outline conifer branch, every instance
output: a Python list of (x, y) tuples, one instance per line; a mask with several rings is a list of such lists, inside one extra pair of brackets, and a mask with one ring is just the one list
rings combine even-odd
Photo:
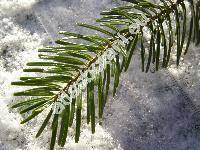
[[(86, 91), (81, 91), (77, 97), (73, 98), (71, 102), (63, 106), (63, 111), (58, 114), (53, 113), (52, 108), (48, 113), (36, 136), (40, 136), (52, 117), (52, 133), (50, 149), (53, 150), (56, 142), (56, 137), (58, 137), (58, 143), (62, 148), (65, 144), (68, 130), (74, 124), (76, 125), (75, 138), (75, 142), (78, 142), (80, 134), (82, 109), (82, 96), (84, 92), (87, 92), (87, 124), (91, 123), (91, 129), (93, 134), (95, 131), (96, 118), (95, 109), (95, 96), (94, 92), (96, 86), (98, 89), (98, 108), (99, 124), (102, 123), (103, 112), (107, 99), (112, 78), (114, 82), (113, 89), (113, 97), (115, 94), (118, 86), (121, 73), (127, 70), (137, 45), (140, 43), (141, 62), (142, 70), (148, 72), (151, 65), (155, 65), (156, 71), (162, 67), (166, 68), (168, 66), (172, 52), (175, 36), (177, 45), (176, 46), (177, 64), (178, 66), (182, 55), (187, 53), (191, 40), (198, 45), (200, 42), (200, 29), (199, 25), (200, 19), (200, 1), (195, 1), (189, 0), (191, 16), (189, 27), (187, 24), (186, 10), (186, 0), (177, 0), (176, 4), (169, 0), (162, 0), (160, 5), (149, 2), (145, 0), (123, 0), (130, 2), (125, 6), (121, 6), (113, 8), (108, 11), (101, 12), (102, 18), (96, 20), (101, 26), (95, 26), (82, 23), (77, 25), (99, 32), (107, 36), (85, 35), (69, 32), (59, 32), (65, 37), (56, 41), (57, 45), (53, 47), (47, 47), (38, 50), (41, 62), (31, 62), (26, 65), (30, 67), (23, 70), (25, 72), (45, 74), (37, 77), (21, 77), (20, 81), (12, 82), (12, 85), (25, 86), (29, 86), (34, 88), (24, 91), (15, 93), (14, 96), (24, 96), (29, 98), (13, 105), (12, 108), (21, 108), (20, 113), (33, 112), (20, 123), (24, 123), (36, 117), (45, 110), (58, 102), (63, 92), (69, 95), (69, 88), (81, 78), (82, 73), (87, 72), (92, 65), (97, 63), (99, 58), (106, 53), (108, 49), (112, 48), (116, 53), (115, 59), (110, 60), (109, 64), (103, 65), (103, 72), (96, 75), (94, 79), (87, 83)], [(151, 36), (150, 40), (144, 37), (144, 28), (147, 28)], [(131, 32), (130, 27), (138, 21), (142, 22)], [(146, 51), (144, 43), (148, 40), (150, 41), (149, 47), (149, 51)], [(80, 42), (72, 43), (69, 39), (78, 40)], [(149, 20), (143, 25), (144, 17)], [(175, 30), (174, 32), (172, 26), (175, 23)], [(189, 35), (184, 34), (189, 30)], [(60, 130), (59, 135), (57, 135), (57, 130)], [(83, 40), (88, 43), (83, 44)], [(161, 53), (163, 57), (161, 60)], [(183, 20), (179, 17), (182, 16)]]

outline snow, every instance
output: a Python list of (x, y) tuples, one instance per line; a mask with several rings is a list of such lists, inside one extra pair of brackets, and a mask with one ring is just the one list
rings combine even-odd
[[(26, 149), (31, 150), (48, 149), (50, 140), (50, 129), (47, 129), (43, 135), (37, 139), (34, 137), (45, 116), (42, 114), (38, 117), (39, 119), (30, 122), (26, 125), (20, 125), (20, 120), (22, 116), (12, 110), (8, 109), (12, 102), (21, 99), (12, 96), (13, 92), (22, 90), (22, 87), (11, 86), (10, 83), (19, 79), (20, 76), (25, 75), (22, 71), (23, 68), (28, 61), (33, 61), (37, 59), (37, 48), (41, 47), (48, 44), (52, 44), (53, 40), (57, 34), (57, 30), (56, 23), (70, 23), (70, 21), (66, 19), (66, 21), (59, 20), (52, 25), (54, 30), (51, 31), (48, 22), (44, 22), (42, 15), (53, 15), (49, 9), (44, 9), (44, 3), (48, 3), (44, 1), (39, 2), (34, 0), (29, 1), (21, 0), (4, 0), (0, 2), (0, 66), (0, 98), (1, 102), (0, 115), (0, 150), (11, 150)], [(89, 125), (83, 124), (83, 130), (78, 144), (75, 144), (73, 135), (74, 131), (72, 130), (68, 133), (72, 135), (67, 139), (67, 143), (66, 145), (68, 149), (92, 149), (90, 148), (98, 149), (99, 147), (103, 149), (111, 149), (116, 148), (120, 149), (120, 147), (106, 130), (98, 125), (96, 129), (97, 133), (92, 136)], [(54, 11), (58, 10), (58, 13), (65, 13), (62, 20), (67, 16), (73, 15), (73, 10), (62, 6), (63, 1), (57, 1), (55, 4), (53, 1), (49, 1), (49, 7), (50, 5)], [(89, 10), (82, 10), (81, 14), (86, 16), (76, 19), (86, 18), (91, 19), (90, 16), (86, 17)], [(87, 7), (86, 1), (81, 2), (85, 4), (81, 7)], [(72, 4), (78, 7), (77, 2), (73, 1)], [(43, 16), (47, 19), (53, 17), (47, 16)], [(93, 15), (92, 10), (89, 14)], [(70, 27), (73, 28), (72, 22)], [(100, 13), (96, 10), (96, 14)], [(99, 3), (95, 6), (98, 7)], [(62, 25), (66, 27), (66, 24)], [(71, 14), (67, 13), (71, 12)]]
[[(103, 126), (97, 125), (96, 132), (93, 136), (91, 133), (90, 128), (87, 124), (83, 123), (81, 135), (79, 143), (75, 145), (73, 130), (70, 129), (65, 148), (75, 150), (95, 149), (138, 150), (138, 149), (145, 150), (166, 150), (171, 149), (182, 150), (187, 149), (197, 150), (200, 145), (200, 134), (199, 130), (200, 126), (199, 106), (200, 92), (200, 49), (194, 45), (191, 45), (189, 52), (181, 63), (180, 68), (173, 65), (166, 70), (162, 70), (154, 74), (150, 73), (141, 73), (139, 55), (138, 53), (134, 56), (128, 71), (122, 75), (120, 84), (115, 97), (109, 96), (109, 101), (105, 109)], [(30, 122), (26, 125), (20, 125), (21, 116), (16, 112), (9, 109), (10, 104), (15, 101), (21, 99), (12, 96), (12, 92), (23, 89), (19, 87), (10, 86), (10, 82), (18, 80), (20, 76), (25, 75), (22, 70), (28, 60), (34, 61), (37, 57), (37, 48), (47, 45), (52, 44), (55, 39), (59, 37), (57, 33), (60, 30), (84, 32), (82, 28), (74, 28), (76, 22), (87, 22), (95, 25), (94, 19), (98, 17), (100, 11), (106, 8), (117, 5), (117, 1), (105, 0), (100, 1), (96, 0), (55, 0), (0, 0), (0, 99), (1, 103), (0, 112), (0, 150), (18, 150), (22, 149), (33, 150), (48, 149), (49, 144), (50, 130), (46, 129), (43, 135), (37, 139), (34, 137), (45, 115), (41, 114), (37, 119)]]

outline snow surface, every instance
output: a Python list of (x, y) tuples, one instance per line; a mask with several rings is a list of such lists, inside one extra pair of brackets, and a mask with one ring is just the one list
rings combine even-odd
[[(127, 150), (198, 150), (200, 146), (200, 116), (199, 112), (200, 86), (200, 49), (191, 44), (190, 52), (178, 68), (173, 65), (166, 70), (162, 70), (154, 74), (150, 73), (142, 73), (139, 66), (140, 62), (138, 54), (136, 53), (128, 71), (122, 75), (117, 94), (114, 98), (110, 95), (109, 101), (105, 109), (103, 127), (97, 125), (96, 134), (92, 135), (89, 127), (84, 122), (79, 143), (75, 145), (73, 137), (73, 131), (70, 129), (71, 136), (67, 139), (66, 149), (79, 150), (97, 149), (104, 150), (110, 149)], [(1, 103), (0, 112), (0, 150), (43, 150), (48, 149), (49, 144), (50, 130), (47, 129), (45, 133), (39, 138), (35, 140), (35, 135), (44, 115), (43, 114), (37, 119), (30, 122), (26, 125), (20, 125), (21, 116), (16, 112), (8, 108), (11, 102), (21, 99), (12, 96), (13, 92), (22, 88), (9, 85), (11, 81), (18, 80), (21, 75), (26, 75), (21, 72), (27, 61), (32, 61), (37, 58), (37, 48), (43, 46), (51, 44), (58, 36), (57, 31), (62, 30), (84, 32), (81, 28), (74, 28), (76, 22), (86, 22), (94, 24), (94, 19), (98, 17), (101, 10), (117, 5), (117, 1), (105, 0), (100, 1), (96, 0), (14, 0), (0, 0), (0, 99)]]

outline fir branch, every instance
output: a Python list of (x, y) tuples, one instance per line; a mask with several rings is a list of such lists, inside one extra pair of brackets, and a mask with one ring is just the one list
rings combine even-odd
[[(68, 32), (59, 32), (66, 37), (56, 41), (58, 46), (43, 48), (39, 50), (39, 58), (46, 61), (28, 63), (27, 66), (31, 66), (31, 68), (24, 69), (24, 72), (34, 72), (46, 74), (39, 77), (21, 77), (19, 82), (12, 82), (13, 85), (34, 87), (31, 89), (15, 93), (14, 96), (34, 96), (34, 98), (28, 99), (13, 105), (13, 108), (22, 108), (21, 113), (31, 112), (33, 113), (20, 123), (24, 123), (32, 119), (52, 105), (56, 104), (63, 93), (69, 94), (69, 88), (81, 78), (82, 73), (87, 72), (91, 66), (97, 62), (99, 58), (105, 54), (109, 48), (117, 47), (115, 50), (117, 54), (115, 59), (110, 61), (110, 64), (105, 65), (103, 69), (103, 74), (99, 73), (87, 86), (86, 90), (87, 94), (87, 123), (91, 123), (91, 129), (93, 134), (95, 131), (95, 115), (94, 90), (96, 85), (98, 88), (99, 124), (102, 124), (103, 110), (107, 100), (111, 79), (113, 78), (114, 82), (113, 89), (113, 97), (115, 94), (119, 83), (119, 79), (122, 72), (127, 70), (139, 40), (140, 42), (142, 71), (148, 72), (151, 64), (155, 64), (157, 72), (160, 67), (160, 61), (162, 61), (162, 67), (167, 67), (172, 53), (173, 40), (175, 36), (177, 40), (177, 66), (183, 53), (184, 44), (187, 44), (184, 53), (186, 55), (191, 41), (195, 42), (198, 46), (200, 42), (199, 38), (200, 32), (199, 21), (200, 23), (200, 0), (195, 3), (191, 0), (187, 0), (190, 5), (191, 17), (189, 28), (189, 35), (187, 38), (185, 33), (188, 29), (187, 24), (185, 0), (179, 0), (175, 3), (170, 0), (161, 0), (161, 5), (156, 4), (143, 0), (123, 0), (130, 2), (125, 6), (121, 6), (110, 9), (112, 10), (101, 12), (102, 18), (96, 20), (100, 23), (101, 27), (90, 25), (83, 23), (77, 25), (99, 32), (107, 36), (103, 37), (95, 35), (85, 35)], [(76, 115), (76, 123), (75, 142), (78, 142), (80, 134), (82, 109), (82, 96), (83, 90), (81, 94), (71, 100), (73, 101), (62, 107), (63, 111), (59, 114), (54, 114), (52, 108), (38, 131), (36, 137), (40, 136), (49, 122), (51, 117), (53, 117), (52, 128), (52, 133), (50, 149), (54, 149), (58, 129), (60, 129), (60, 133), (58, 137), (58, 143), (62, 148), (65, 144), (68, 130), (72, 125)], [(144, 29), (146, 28), (150, 31), (151, 37), (149, 47), (149, 51), (145, 50), (145, 43), (147, 39), (144, 36)], [(130, 30), (131, 25), (138, 21), (145, 20), (142, 17), (148, 18), (147, 24), (139, 24), (132, 34)], [(72, 43), (68, 39), (77, 39), (86, 41), (88, 44)], [(174, 33), (172, 26), (173, 22), (176, 25)], [(163, 52), (163, 59), (160, 58), (161, 52)], [(164, 24), (169, 26), (164, 30)], [(119, 38), (124, 38), (125, 41), (120, 41)], [(183, 22), (180, 18), (181, 14), (183, 17)], [(146, 57), (148, 54), (148, 59), (146, 64)], [(167, 38), (166, 30), (168, 34), (169, 40)], [(172, 20), (171, 16), (176, 19)], [(179, 32), (183, 29), (183, 33)], [(122, 62), (119, 61), (122, 57)], [(164, 48), (161, 47), (163, 43)], [(60, 116), (62, 119), (58, 120)]]

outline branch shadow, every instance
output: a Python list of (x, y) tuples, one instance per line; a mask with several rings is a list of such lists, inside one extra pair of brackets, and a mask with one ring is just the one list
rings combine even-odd
[(164, 70), (158, 72), (154, 74), (149, 73), (149, 74), (142, 73), (138, 65), (140, 56), (134, 56), (134, 59), (128, 72), (124, 74), (121, 80), (122, 82), (119, 87), (116, 97), (112, 100), (108, 104), (104, 114), (105, 118), (104, 126), (107, 130), (119, 143), (123, 149), (128, 150), (170, 150), (168, 149), (185, 150), (192, 149), (197, 150), (200, 145), (199, 141), (200, 139), (200, 132), (199, 128), (200, 122), (200, 116), (198, 104), (195, 103), (193, 98), (181, 87), (177, 81), (173, 80), (171, 76)]

